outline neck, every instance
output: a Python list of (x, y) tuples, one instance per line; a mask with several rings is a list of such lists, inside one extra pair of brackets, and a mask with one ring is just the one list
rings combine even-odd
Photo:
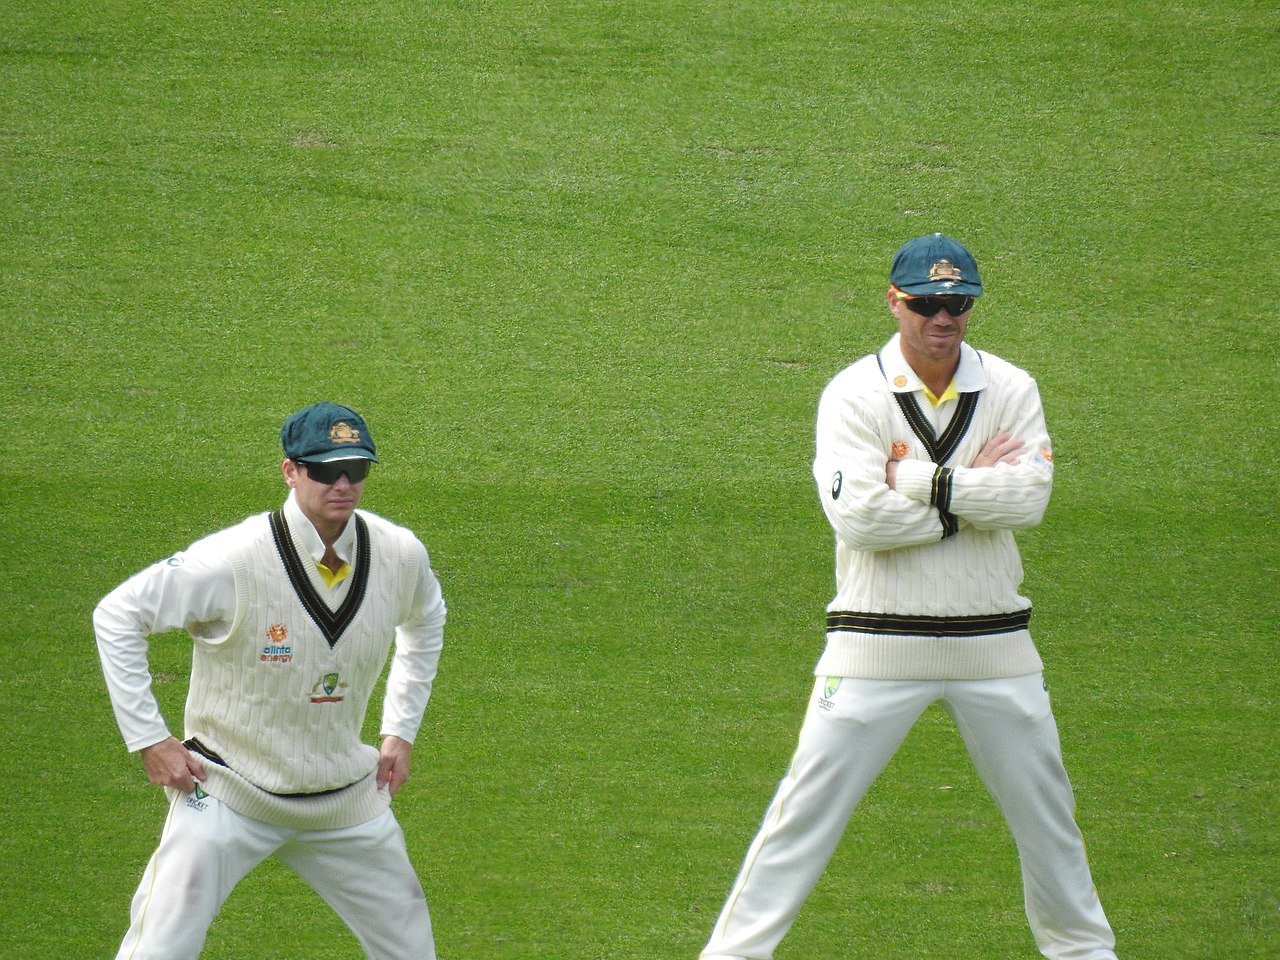
[(336, 553), (332, 545), (327, 544), (325, 553), (320, 562), (324, 566), (332, 572), (336, 574), (342, 567), (343, 563)]
[(336, 553), (334, 545), (346, 524), (335, 524), (331, 522), (318, 522), (308, 517), (325, 547), (325, 551), (320, 563), (335, 574), (341, 569), (343, 563)]
[(333, 546), (346, 527), (346, 522), (340, 522), (314, 517), (304, 509), (303, 514), (319, 536), (326, 549), (326, 557), (333, 553)]
[(958, 368), (959, 356), (941, 361), (936, 361), (925, 358), (907, 358), (912, 369), (935, 397), (940, 397), (946, 390), (951, 383)]

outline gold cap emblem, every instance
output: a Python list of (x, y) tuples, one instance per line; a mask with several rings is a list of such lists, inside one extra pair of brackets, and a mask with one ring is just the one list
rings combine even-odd
[(942, 259), (932, 265), (929, 272), (929, 281), (946, 280), (962, 280), (963, 278), (961, 269), (953, 264), (948, 259)]
[(345, 421), (340, 421), (332, 425), (328, 435), (330, 441), (334, 443), (359, 443), (361, 439), (359, 431), (353, 428)]

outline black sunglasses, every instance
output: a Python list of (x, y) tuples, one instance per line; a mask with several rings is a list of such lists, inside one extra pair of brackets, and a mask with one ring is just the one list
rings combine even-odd
[(325, 462), (316, 462), (300, 460), (295, 462), (305, 468), (310, 479), (328, 486), (335, 483), (345, 473), (352, 484), (359, 483), (365, 479), (369, 471), (371, 460), (360, 458), (356, 459), (347, 459)]
[(933, 317), (945, 308), (951, 316), (958, 316), (967, 312), (973, 307), (975, 300), (974, 296), (952, 295), (932, 295), (906, 298), (905, 303), (910, 310), (924, 317)]

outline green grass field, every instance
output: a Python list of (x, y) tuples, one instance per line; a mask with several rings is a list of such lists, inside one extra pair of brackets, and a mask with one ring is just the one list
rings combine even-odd
[[(417, 530), (431, 550), (451, 611), (440, 675), (398, 811), (430, 899), (441, 960), (672, 960), (697, 956), (795, 742), (831, 588), (831, 538), (809, 478), (814, 410), (825, 381), (892, 332), (882, 299), (889, 257), (905, 238), (943, 229), (975, 250), (987, 289), (969, 338), (1037, 375), (1055, 439), (1058, 484), (1045, 524), (1021, 539), (1041, 647), (1099, 889), (1126, 960), (1227, 960), (1280, 957), (1280, 830), (1277, 826), (1277, 437), (1280, 168), (1280, 12), (1264, 1), (949, 3), (475, 0), (180, 5), (6, 3), (0, 57), (0, 397), (11, 442), (1, 464), (8, 653), (0, 683), (0, 958), (109, 958), (126, 926), (128, 901), (160, 829), (164, 801), (120, 743), (98, 667), (88, 615), (101, 595), (136, 569), (283, 498), (276, 431), (285, 414), (318, 398), (349, 402), (369, 418), (384, 456), (363, 504)], [(1033, 957), (1011, 841), (941, 710), (930, 710), (866, 801), (777, 960), (998, 960)], [(358, 957), (352, 937), (299, 880), (269, 865), (239, 887), (209, 935), (208, 960)], [(178, 634), (155, 640), (152, 663), (169, 721), (179, 729), (190, 645)]]

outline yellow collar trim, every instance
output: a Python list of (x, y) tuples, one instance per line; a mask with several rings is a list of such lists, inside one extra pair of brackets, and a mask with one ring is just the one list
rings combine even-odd
[(352, 573), (352, 569), (349, 563), (344, 562), (337, 572), (331, 571), (328, 567), (321, 563), (317, 563), (316, 566), (326, 584), (329, 588), (333, 588), (349, 577)]
[(935, 409), (948, 400), (959, 400), (959, 395), (953, 379), (941, 396), (935, 396), (925, 384), (921, 385), (926, 397)]

